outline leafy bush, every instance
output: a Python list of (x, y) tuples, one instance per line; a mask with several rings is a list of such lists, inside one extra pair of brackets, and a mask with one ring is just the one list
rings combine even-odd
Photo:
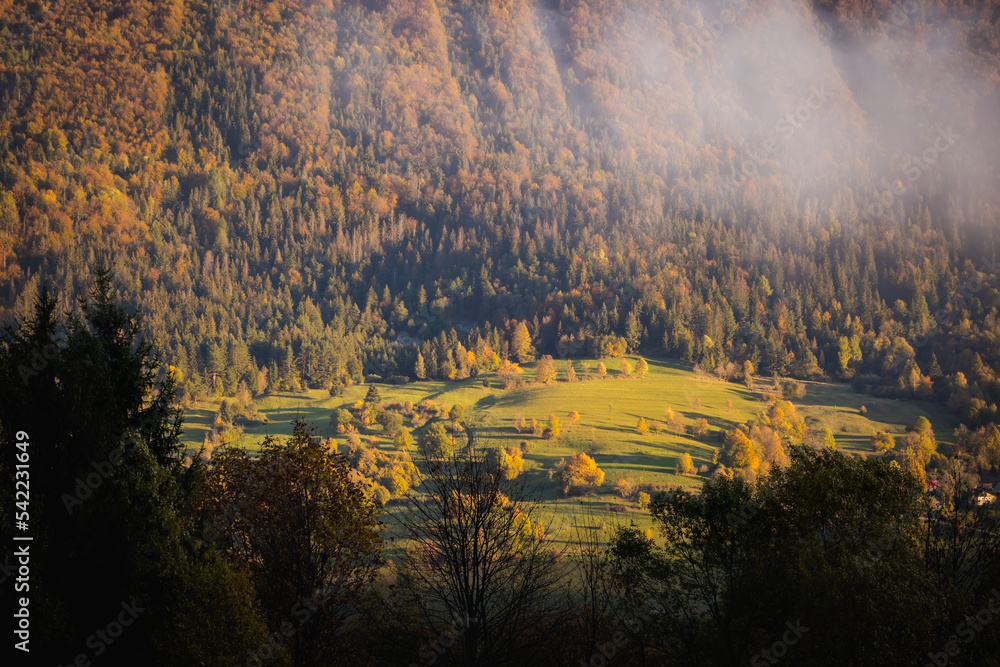
[(606, 474), (597, 466), (596, 461), (585, 453), (581, 452), (559, 462), (556, 468), (563, 494), (568, 495), (582, 488), (591, 486), (598, 487), (602, 485)]
[(454, 452), (454, 444), (451, 438), (448, 434), (443, 424), (439, 422), (435, 422), (429, 426), (425, 432), (420, 436), (419, 443), (422, 453), (429, 458), (436, 459), (449, 458), (453, 456)]
[(689, 475), (693, 473), (695, 469), (691, 455), (685, 452), (679, 458), (676, 467), (677, 474), (684, 475)]

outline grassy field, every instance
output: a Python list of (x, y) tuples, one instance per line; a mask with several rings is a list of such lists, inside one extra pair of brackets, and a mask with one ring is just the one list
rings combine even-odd
[[(642, 528), (649, 525), (648, 513), (614, 493), (613, 486), (620, 478), (698, 489), (706, 476), (678, 476), (674, 471), (679, 455), (690, 453), (697, 468), (711, 463), (714, 448), (720, 445), (716, 433), (750, 419), (762, 409), (763, 393), (693, 373), (685, 363), (649, 359), (649, 373), (642, 379), (620, 377), (617, 360), (607, 361), (609, 376), (603, 379), (584, 379), (580, 360), (575, 363), (580, 382), (569, 383), (560, 381), (547, 385), (534, 385), (503, 391), (493, 374), (485, 375), (492, 387), (483, 387), (483, 377), (459, 382), (427, 381), (400, 386), (378, 385), (384, 403), (429, 400), (447, 405), (462, 404), (477, 425), (478, 440), (506, 444), (530, 443), (524, 464), (528, 481), (538, 487), (550, 525), (549, 535), (559, 544), (571, 540), (582, 515), (597, 523), (635, 520)], [(939, 442), (951, 442), (955, 422), (940, 406), (930, 403), (876, 398), (852, 392), (848, 385), (806, 381), (806, 397), (794, 401), (809, 429), (831, 428), (840, 449), (870, 453), (869, 438), (879, 428), (899, 436), (920, 415), (928, 417), (935, 429)], [(316, 427), (317, 434), (345, 441), (328, 426), (333, 409), (345, 408), (364, 398), (367, 385), (347, 387), (341, 397), (330, 397), (326, 391), (272, 394), (257, 402), (270, 421), (267, 425), (249, 429), (233, 444), (256, 450), (265, 434), (290, 435), (292, 421), (299, 416)], [(560, 459), (581, 451), (592, 455), (606, 475), (601, 495), (584, 498), (560, 498), (548, 473)], [(684, 434), (650, 432), (642, 436), (635, 430), (639, 417), (663, 421), (667, 405), (682, 415), (687, 424), (704, 417), (713, 431), (703, 442)], [(184, 445), (195, 450), (210, 430), (217, 403), (199, 403), (187, 411), (183, 438)], [(560, 419), (561, 433), (556, 441), (547, 441), (528, 432), (516, 433), (513, 424), (517, 416), (546, 422), (552, 413)], [(390, 450), (395, 448), (389, 439), (378, 438), (378, 447)], [(571, 427), (569, 412), (578, 411), (580, 420)], [(535, 374), (529, 364), (524, 377), (530, 379)], [(770, 382), (759, 382), (757, 390), (771, 386)], [(868, 409), (865, 417), (860, 414), (862, 404)]]

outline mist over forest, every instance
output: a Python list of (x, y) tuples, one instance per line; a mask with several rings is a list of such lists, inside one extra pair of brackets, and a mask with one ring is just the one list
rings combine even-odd
[[(654, 597), (666, 612), (618, 647), (620, 664), (763, 664), (797, 612), (813, 629), (784, 646), (787, 664), (908, 664), (933, 658), (1000, 583), (996, 514), (971, 512), (1000, 474), (1000, 1), (984, 0), (0, 0), (0, 326), (0, 439), (13, 450), (22, 433), (61, 444), (32, 462), (49, 549), (36, 567), (45, 577), (38, 610), (53, 660), (69, 660), (90, 634), (86, 595), (105, 611), (135, 597), (151, 609), (116, 651), (158, 664), (241, 664), (304, 603), (308, 628), (272, 656), (273, 664), (327, 664), (340, 648), (345, 664), (400, 664), (449, 630), (460, 647), (420, 664), (573, 664), (599, 654), (622, 621), (613, 614)], [(451, 567), (424, 526), (393, 520), (399, 544), (380, 543), (378, 513), (403, 506), (450, 531), (447, 498), (485, 498), (506, 521), (503, 536), (531, 557), (509, 558), (509, 587), (476, 610), (455, 602), (432, 576)], [(560, 559), (522, 487), (538, 480), (561, 513), (581, 500), (643, 517), (577, 543), (586, 608), (555, 601)], [(335, 536), (350, 547), (325, 551), (309, 572), (259, 547)], [(295, 489), (311, 502), (313, 485), (328, 485), (344, 523), (300, 526)], [(952, 664), (988, 664), (1000, 622), (969, 647)], [(323, 412), (317, 435), (299, 414), (279, 432), (268, 417), (301, 405)], [(604, 380), (656, 387), (614, 400), (593, 387)], [(604, 483), (611, 455), (645, 458)], [(87, 503), (74, 484), (107, 469)], [(723, 578), (704, 581), (675, 565), (686, 559)], [(669, 392), (696, 380), (710, 388), (696, 400)], [(81, 574), (87, 567), (121, 579), (105, 589)], [(544, 408), (564, 389), (585, 407)], [(491, 407), (507, 421), (501, 426), (473, 422)], [(637, 437), (663, 440), (660, 464)], [(15, 470), (5, 458), (2, 477), (14, 489)], [(641, 412), (653, 395), (675, 402)], [(372, 648), (383, 629), (395, 648)], [(65, 571), (59, 549), (78, 558)], [(88, 590), (70, 601), (56, 590)]]
[[(190, 395), (214, 391), (220, 374), (227, 394), (256, 370), (274, 363), (283, 379), (314, 387), (369, 371), (409, 373), (416, 351), (396, 340), (426, 339), (455, 328), (499, 327), (507, 336), (524, 320), (541, 351), (565, 356), (566, 335), (591, 346), (598, 335), (625, 335), (631, 316), (642, 330), (637, 345), (709, 366), (750, 357), (764, 372), (802, 377), (852, 374), (836, 360), (840, 338), (857, 337), (862, 353), (853, 370), (882, 376), (903, 368), (885, 355), (902, 337), (923, 376), (934, 353), (944, 375), (971, 371), (970, 349), (993, 371), (998, 370), (993, 287), (958, 303), (954, 291), (995, 258), (1000, 147), (996, 9), (991, 3), (623, 2), (242, 2), (186, 3), (178, 0), (154, 6), (64, 2), (52, 7), (8, 2), (4, 12), (2, 283), (6, 318), (25, 312), (41, 279), (54, 281), (70, 308), (96, 252), (107, 252)], [(995, 377), (976, 378), (988, 409), (995, 401)], [(960, 322), (968, 308), (971, 341), (940, 321)]]

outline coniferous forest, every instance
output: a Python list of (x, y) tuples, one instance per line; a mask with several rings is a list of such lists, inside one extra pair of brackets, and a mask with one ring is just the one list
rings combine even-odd
[[(1000, 664), (1000, 503), (982, 494), (1000, 480), (1000, 7), (993, 0), (0, 0), (0, 430), (6, 543), (0, 584), (12, 592), (15, 651), (22, 664), (361, 665), (977, 665)], [(546, 536), (546, 501), (598, 497), (606, 474), (573, 438), (579, 414), (514, 427), (577, 449), (571, 457), (500, 446), (466, 408), (384, 401), (380, 391), (418, 383), (523, 390), (522, 366), (534, 365), (534, 388), (577, 381), (577, 361), (603, 378), (611, 358), (620, 376), (642, 379), (653, 360), (682, 364), (686, 373), (759, 392), (761, 411), (751, 419), (689, 425), (692, 438), (718, 450), (676, 465), (698, 485), (613, 487), (640, 507), (645, 524), (580, 525), (569, 548)], [(937, 409), (957, 425), (942, 442), (922, 416), (899, 441), (879, 430), (865, 456), (844, 451), (797, 412), (814, 383), (846, 385), (862, 396)], [(255, 402), (284, 394), (340, 396), (368, 387), (331, 416), (332, 439), (304, 419), (247, 449), (225, 440), (223, 427), (268, 425)], [(203, 405), (218, 407), (215, 430), (200, 452), (182, 445), (186, 414)], [(638, 416), (637, 433), (688, 432), (669, 406), (665, 424)]]

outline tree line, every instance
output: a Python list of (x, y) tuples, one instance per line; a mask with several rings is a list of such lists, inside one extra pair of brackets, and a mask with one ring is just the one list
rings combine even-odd
[[(944, 401), (972, 427), (997, 420), (998, 371), (995, 189), (970, 178), (952, 193), (945, 168), (924, 172), (913, 190), (868, 225), (864, 192), (878, 189), (893, 160), (848, 176), (826, 175), (826, 190), (786, 173), (788, 187), (763, 176), (720, 200), (719, 145), (739, 147), (747, 140), (725, 121), (697, 116), (691, 90), (678, 90), (668, 72), (640, 76), (601, 25), (637, 19), (670, 35), (688, 20), (679, 9), (658, 3), (581, 2), (580, 11), (560, 12), (550, 3), (521, 3), (499, 16), (476, 3), (204, 3), (187, 0), (122, 8), (105, 1), (63, 3), (56, 12), (16, 6), (0, 20), (0, 118), (0, 280), (2, 317), (28, 314), (32, 295), (44, 279), (58, 286), (64, 308), (86, 289), (88, 267), (103, 247), (145, 322), (190, 399), (236, 397), (243, 381), (252, 393), (335, 387), (367, 376), (459, 379), (532, 357), (618, 356), (628, 351), (683, 359), (726, 378), (738, 377), (746, 360), (762, 375), (851, 380), (863, 391)], [(954, 19), (969, 38), (973, 67), (996, 71), (996, 14), (987, 5)], [(875, 49), (871, 7), (839, 2), (834, 16), (815, 10), (866, 49)], [(995, 118), (971, 104), (982, 155), (995, 148)], [(913, 56), (927, 52), (933, 32), (904, 27)], [(926, 82), (963, 98), (972, 84), (957, 76)], [(683, 133), (700, 121), (721, 128), (700, 147)], [(719, 105), (733, 94), (725, 82), (713, 81), (704, 90)]]
[[(176, 380), (141, 331), (141, 316), (116, 299), (110, 271), (101, 267), (77, 315), (58, 310), (56, 297), (41, 289), (31, 316), (6, 328), (0, 342), (0, 432), (3, 511), (14, 512), (15, 440), (30, 434), (31, 657), (64, 664), (100, 658), (156, 664), (255, 665), (385, 664), (526, 665), (626, 664), (657, 665), (822, 664), (985, 664), (993, 659), (1000, 625), (992, 622), (1000, 593), (1000, 515), (969, 500), (970, 470), (954, 458), (938, 501), (924, 493), (919, 479), (888, 457), (853, 457), (831, 448), (789, 444), (785, 460), (747, 474), (716, 474), (697, 495), (679, 490), (645, 494), (654, 529), (618, 524), (604, 538), (593, 516), (577, 516), (577, 538), (564, 546), (549, 540), (541, 496), (516, 469), (517, 449), (499, 449), (467, 428), (450, 449), (429, 438), (419, 446), (413, 487), (390, 501), (376, 492), (381, 465), (323, 442), (300, 420), (286, 439), (267, 438), (256, 455), (235, 446), (184, 460), (177, 439), (183, 414), (174, 405)], [(791, 440), (801, 434), (794, 407), (779, 400), (751, 426)], [(560, 485), (602, 484), (603, 474), (586, 454), (559, 463)], [(48, 363), (25, 382), (17, 369), (43, 348)], [(115, 623), (125, 606), (136, 618), (97, 644), (94, 632)], [(360, 408), (374, 413), (381, 399), (374, 389)], [(405, 536), (394, 543), (384, 528), (391, 521)], [(458, 425), (464, 416), (457, 406), (444, 414)], [(915, 439), (926, 438), (926, 426), (917, 424)]]

